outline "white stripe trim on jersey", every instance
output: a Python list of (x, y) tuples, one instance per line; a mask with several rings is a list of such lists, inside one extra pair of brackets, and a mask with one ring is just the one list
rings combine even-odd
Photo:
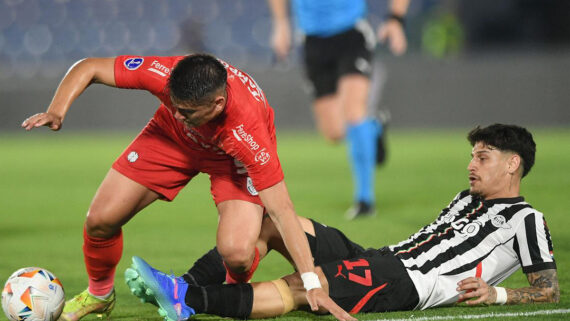
[[(518, 241), (519, 248), (520, 258), (522, 266), (530, 266), (533, 264), (530, 255), (528, 244), (527, 242), (522, 242)], [(515, 215), (521, 215), (523, 218), (520, 223), (524, 225), (524, 216), (525, 217), (535, 211), (533, 208), (525, 208), (521, 210)], [(526, 230), (525, 226), (518, 229), (517, 236), (516, 234), (518, 240), (527, 240)]]
[(543, 262), (548, 262), (552, 261), (552, 257), (549, 251), (548, 239), (545, 232), (544, 223), (544, 218), (542, 213), (535, 211), (535, 221), (537, 236), (537, 244), (540, 251), (540, 255)]
[(532, 316), (545, 315), (566, 314), (570, 314), (570, 309), (556, 309), (554, 310), (541, 310), (529, 312), (497, 313), (492, 312), (484, 314), (460, 315), (433, 316), (429, 317), (413, 317), (408, 318), (388, 319), (374, 319), (369, 321), (415, 321), (458, 320), (469, 320), (473, 319), (494, 318), (500, 317), (507, 318), (512, 318)]

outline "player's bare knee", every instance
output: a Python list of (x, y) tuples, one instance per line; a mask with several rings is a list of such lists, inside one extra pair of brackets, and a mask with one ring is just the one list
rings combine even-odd
[(244, 271), (248, 269), (251, 265), (253, 261), (255, 253), (254, 247), (238, 246), (233, 247), (219, 247), (218, 250), (224, 261), (233, 271), (238, 272)]
[(109, 238), (116, 234), (120, 227), (105, 220), (99, 215), (91, 215), (91, 210), (87, 216), (85, 224), (85, 228), (87, 235), (92, 237), (103, 238)]
[(323, 134), (326, 139), (331, 143), (336, 144), (340, 143), (344, 140), (344, 136), (345, 136), (344, 130), (338, 129), (332, 129), (324, 131), (323, 130)]

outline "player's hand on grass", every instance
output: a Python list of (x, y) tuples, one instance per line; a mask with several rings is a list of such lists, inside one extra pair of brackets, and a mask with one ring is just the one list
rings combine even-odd
[(465, 303), (469, 305), (484, 304), (493, 304), (496, 302), (497, 296), (496, 290), (493, 286), (489, 286), (485, 281), (480, 278), (476, 277), (468, 277), (458, 283), (457, 291), (465, 291), (465, 293), (459, 295), (459, 301), (469, 300)]
[(51, 130), (56, 131), (61, 129), (63, 119), (59, 116), (52, 113), (45, 112), (43, 113), (39, 113), (32, 116), (23, 121), (21, 127), (28, 131), (38, 127), (44, 126), (48, 126)]
[(358, 320), (353, 317), (336, 304), (324, 291), (322, 288), (314, 288), (314, 289), (307, 291), (307, 299), (312, 311), (316, 311), (320, 308), (327, 310), (330, 313), (337, 319), (343, 321), (353, 321)]

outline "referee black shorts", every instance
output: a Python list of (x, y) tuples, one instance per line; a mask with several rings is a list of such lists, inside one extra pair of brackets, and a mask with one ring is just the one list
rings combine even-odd
[(375, 250), (369, 250), (359, 256), (345, 260), (340, 260), (320, 265), (329, 283), (329, 295), (338, 305), (350, 313), (373, 312), (381, 312), (401, 310), (413, 310), (420, 300), (414, 285), (401, 261), (389, 251)]
[(350, 74), (360, 74), (370, 77), (372, 70), (372, 60), (375, 43), (374, 32), (367, 23), (363, 20), (353, 28), (339, 34), (327, 37), (310, 36), (306, 36), (304, 47), (304, 56), (306, 73), (314, 88), (314, 93), (316, 98), (335, 93), (337, 88), (337, 83), (340, 77)]

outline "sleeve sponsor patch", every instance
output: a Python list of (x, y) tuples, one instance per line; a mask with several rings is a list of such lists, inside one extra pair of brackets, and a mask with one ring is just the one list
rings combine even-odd
[(125, 68), (126, 68), (129, 70), (135, 70), (137, 69), (143, 64), (144, 60), (142, 57), (137, 57), (133, 58), (130, 58), (125, 60), (124, 63)]

